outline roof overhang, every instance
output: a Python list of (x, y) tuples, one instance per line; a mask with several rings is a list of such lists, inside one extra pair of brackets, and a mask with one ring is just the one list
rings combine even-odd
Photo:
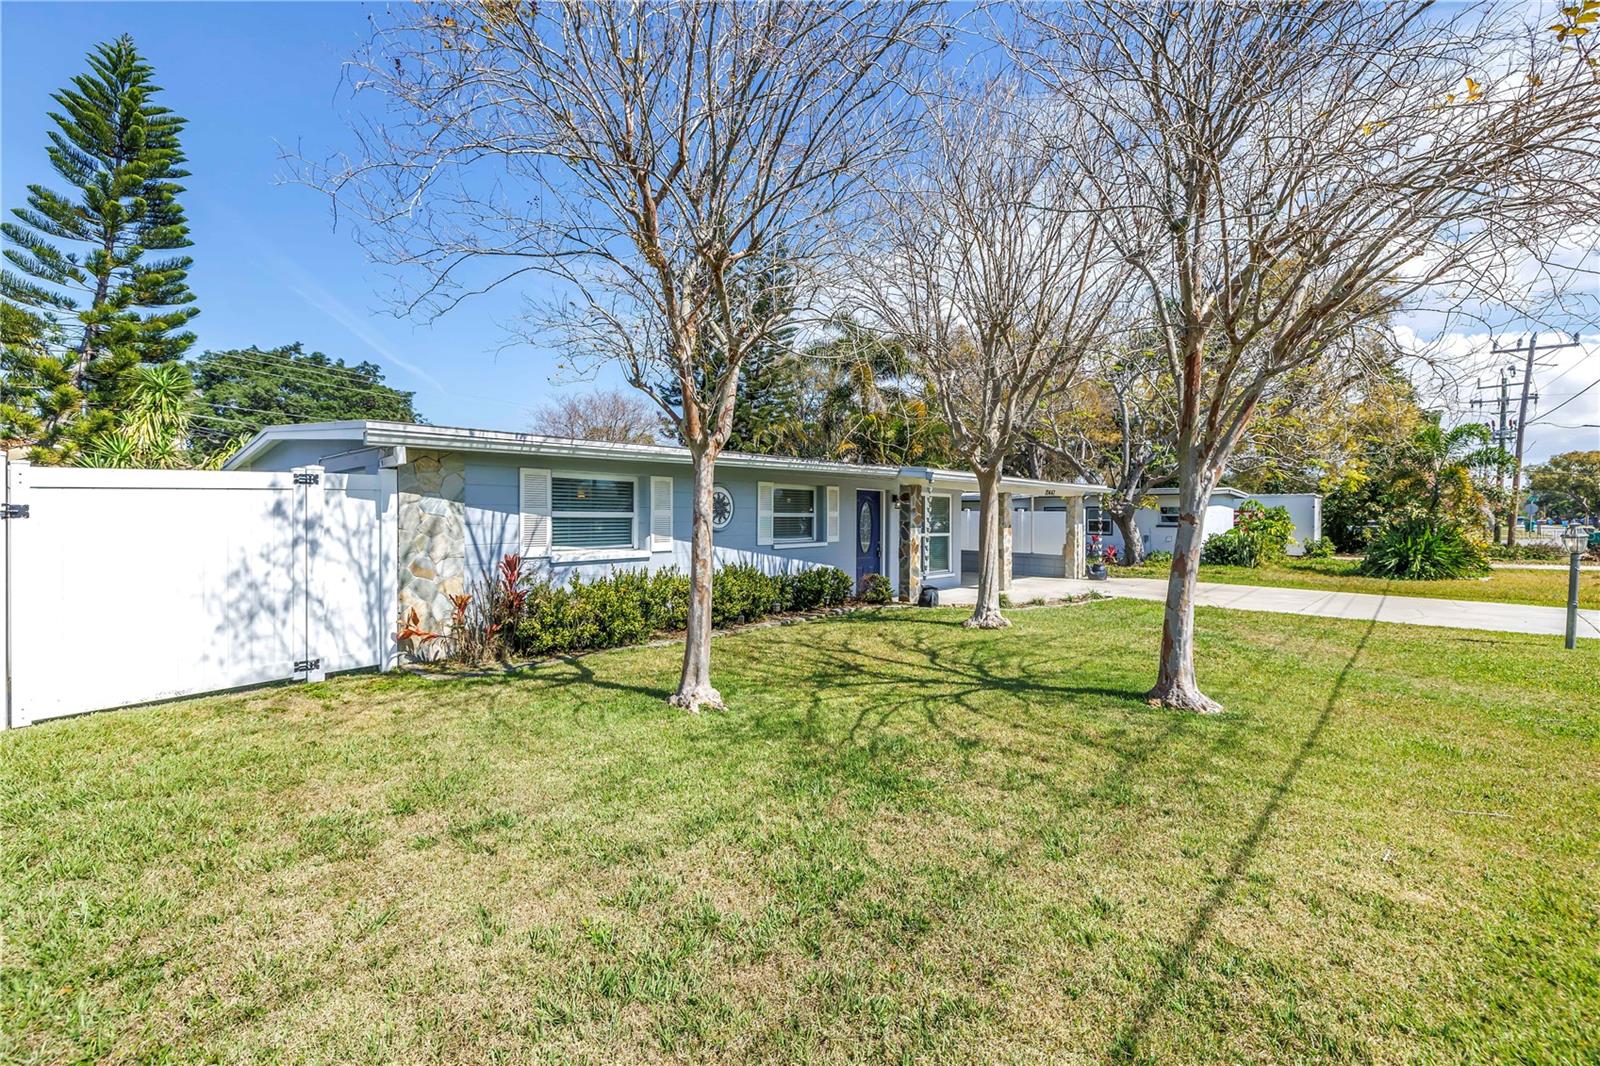
[[(1013, 494), (1040, 496), (1083, 496), (1109, 492), (1111, 488), (1100, 484), (1003, 477), (1000, 484), (1000, 491)], [(970, 472), (924, 467), (904, 467), (899, 469), (899, 476), (904, 481), (920, 481), (929, 483), (936, 488), (954, 488), (966, 493), (974, 493), (978, 488), (977, 476)]]
[(359, 420), (281, 425), (267, 427), (254, 435), (224, 463), (224, 469), (239, 469), (247, 467), (252, 460), (278, 443), (296, 440), (344, 440), (356, 445), (364, 444), (364, 429), (370, 424)]
[[(296, 440), (347, 440), (353, 447), (408, 448), (581, 460), (602, 460), (690, 464), (691, 450), (682, 446), (621, 444), (588, 441), (526, 433), (379, 421), (341, 421), (266, 427), (227, 462), (228, 469), (239, 469), (277, 443)], [(931, 482), (934, 486), (969, 491), (977, 488), (976, 474), (935, 468), (846, 463), (724, 451), (716, 460), (718, 467), (771, 472), (777, 474), (883, 479), (899, 482)], [(1107, 486), (1078, 483), (1006, 478), (1000, 487), (1006, 492), (1072, 496), (1108, 492)]]
[[(1212, 497), (1222, 496), (1241, 500), (1250, 498), (1251, 494), (1235, 488), (1226, 486), (1221, 486), (1213, 490)], [(1167, 486), (1149, 490), (1149, 494), (1159, 496), (1177, 495), (1180, 491), (1178, 487), (1172, 486)]]

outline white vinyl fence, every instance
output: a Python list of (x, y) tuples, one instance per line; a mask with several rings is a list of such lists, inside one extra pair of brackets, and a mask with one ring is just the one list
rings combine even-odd
[[(1024, 509), (1012, 509), (1012, 549), (1014, 554), (1042, 554), (1058, 556), (1063, 552), (1066, 529), (1067, 512), (1063, 510), (1036, 511)], [(974, 509), (962, 511), (965, 524), (963, 544), (974, 547), (979, 543), (979, 511)]]
[(41, 467), (0, 459), (5, 484), (4, 563), (0, 594), (6, 667), (5, 725), (15, 727), (63, 715), (291, 678), (317, 679), (329, 672), (393, 665), (396, 600), (394, 472), (331, 475), (314, 466), (287, 472), (148, 471)]

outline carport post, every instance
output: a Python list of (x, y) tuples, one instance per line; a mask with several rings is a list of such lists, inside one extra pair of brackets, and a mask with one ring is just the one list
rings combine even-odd
[(1006, 592), (1011, 588), (1013, 575), (1013, 522), (1011, 510), (1012, 494), (1002, 491), (999, 495), (999, 514), (998, 518), (999, 534), (999, 587), (1001, 592)]
[(920, 483), (906, 482), (899, 487), (900, 505), (898, 509), (900, 533), (898, 559), (900, 600), (914, 604), (919, 602), (926, 565), (924, 554), (925, 539), (923, 535), (927, 509), (926, 496)]

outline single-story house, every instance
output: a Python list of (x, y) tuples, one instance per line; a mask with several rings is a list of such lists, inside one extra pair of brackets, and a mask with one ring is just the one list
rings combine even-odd
[[(228, 463), (229, 469), (285, 471), (314, 466), (329, 472), (366, 473), (394, 470), (397, 496), (398, 617), (414, 609), (423, 628), (440, 628), (450, 617), (449, 596), (465, 591), (508, 554), (521, 554), (530, 573), (558, 581), (628, 569), (688, 568), (691, 526), (691, 459), (685, 447), (604, 443), (521, 433), (377, 421), (343, 421), (268, 427), (248, 442)], [(947, 588), (962, 584), (963, 549), (977, 547), (961, 516), (962, 495), (976, 490), (976, 476), (964, 471), (809, 460), (726, 452), (716, 462), (714, 553), (717, 564), (749, 563), (774, 573), (831, 564), (860, 581), (873, 572), (887, 575), (898, 599), (915, 602), (924, 587)], [(1105, 485), (1006, 478), (1003, 493), (1057, 501), (1075, 518), (1076, 533), (1059, 548), (1062, 571), (1082, 576), (1085, 561), (1084, 500)], [(1009, 552), (1001, 552), (1008, 581)]]
[[(1062, 553), (1068, 522), (1066, 500), (1054, 497), (1032, 497), (1019, 493), (1012, 496), (1011, 526), (1013, 531), (1014, 573), (1020, 576), (1062, 577), (1066, 574)], [(1294, 521), (1294, 534), (1287, 550), (1290, 555), (1303, 554), (1305, 542), (1321, 538), (1321, 496), (1316, 494), (1250, 494), (1231, 487), (1219, 487), (1209, 499), (1205, 512), (1204, 536), (1231, 530), (1238, 507), (1250, 499), (1267, 506), (1284, 506)], [(1136, 510), (1134, 520), (1145, 553), (1173, 550), (1178, 512), (1176, 487), (1152, 490), (1158, 506)], [(1126, 553), (1124, 538), (1095, 495), (1085, 502), (1084, 529), (1092, 551), (1097, 536), (1101, 546), (1115, 547), (1119, 554)], [(977, 497), (969, 493), (963, 502), (968, 554), (965, 564), (969, 570), (976, 566)]]

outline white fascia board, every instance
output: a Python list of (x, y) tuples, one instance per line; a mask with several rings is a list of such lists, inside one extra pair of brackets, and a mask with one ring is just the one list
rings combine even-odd
[[(692, 461), (690, 450), (680, 446), (623, 444), (586, 441), (532, 434), (383, 422), (366, 422), (365, 439), (368, 444), (380, 446), (405, 446), (428, 449), (543, 456), (568, 459), (666, 463), (690, 465)], [(831, 477), (863, 479), (893, 479), (900, 473), (898, 468), (725, 452), (717, 458), (716, 465), (722, 468), (764, 470)]]
[(230, 458), (225, 463), (223, 469), (232, 470), (247, 468), (250, 461), (270, 447), (280, 442), (306, 439), (362, 441), (365, 427), (369, 424), (358, 420), (279, 425), (267, 427), (256, 434)]
[[(1251, 498), (1251, 494), (1235, 488), (1222, 485), (1213, 491), (1212, 496), (1216, 497), (1220, 496), (1241, 499)], [(1149, 490), (1149, 494), (1159, 496), (1177, 495), (1180, 491), (1179, 487), (1173, 486), (1164, 486)]]
[[(228, 462), (228, 469), (238, 468), (275, 442), (299, 439), (349, 440), (375, 447), (408, 448), (536, 456), (562, 459), (691, 464), (690, 450), (681, 446), (624, 444), (586, 441), (524, 433), (380, 421), (342, 421), (267, 427)], [(859, 464), (726, 452), (715, 461), (719, 467), (842, 479), (881, 480), (897, 483), (932, 482), (937, 488), (971, 491), (978, 485), (975, 473), (933, 468)], [(1109, 487), (1098, 484), (1009, 478), (1002, 480), (1003, 492), (1075, 496), (1110, 492)]]
[[(1000, 490), (1007, 493), (1033, 495), (1050, 495), (1066, 497), (1090, 495), (1111, 492), (1110, 487), (1098, 484), (1002, 477)], [(964, 492), (974, 492), (977, 487), (977, 476), (970, 472), (921, 467), (902, 467), (900, 471), (901, 480), (906, 483), (932, 484), (935, 489), (953, 489)]]

